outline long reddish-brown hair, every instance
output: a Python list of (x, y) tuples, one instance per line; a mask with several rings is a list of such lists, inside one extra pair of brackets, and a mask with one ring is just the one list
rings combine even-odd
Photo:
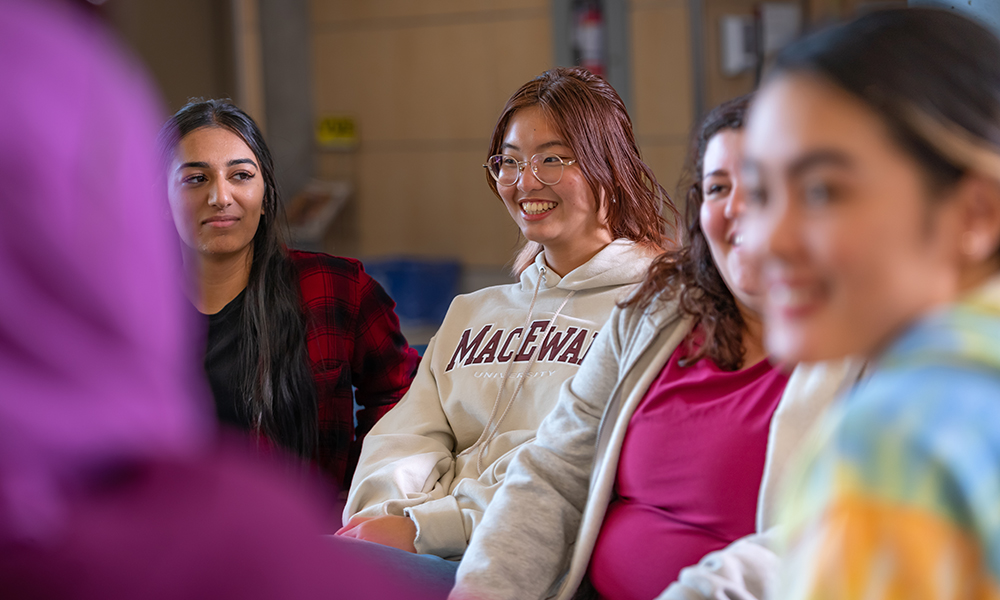
[(682, 248), (663, 253), (653, 261), (644, 281), (634, 295), (622, 304), (648, 308), (657, 302), (657, 309), (676, 298), (680, 311), (696, 319), (704, 334), (704, 341), (698, 349), (686, 358), (686, 363), (691, 364), (704, 357), (709, 357), (725, 370), (737, 370), (742, 366), (744, 353), (743, 336), (745, 325), (733, 295), (722, 278), (715, 264), (706, 238), (701, 228), (700, 213), (703, 200), (704, 155), (708, 142), (722, 130), (739, 130), (744, 126), (751, 95), (748, 94), (723, 103), (710, 112), (693, 134), (680, 188), (686, 188), (685, 237)]
[[(510, 121), (518, 110), (537, 106), (542, 110), (571, 149), (598, 204), (596, 211), (606, 210), (608, 224), (614, 238), (625, 238), (647, 246), (653, 251), (662, 251), (666, 243), (673, 240), (672, 230), (663, 214), (664, 209), (676, 216), (677, 211), (665, 190), (657, 181), (652, 171), (642, 160), (633, 133), (631, 120), (624, 104), (614, 88), (603, 79), (582, 68), (561, 68), (546, 71), (517, 90), (507, 102), (496, 124), (487, 156), (499, 154)], [(518, 274), (530, 265), (542, 248), (540, 244), (529, 241), (515, 258), (513, 271)], [(487, 172), (486, 179), (493, 192), (500, 197), (495, 180)]]

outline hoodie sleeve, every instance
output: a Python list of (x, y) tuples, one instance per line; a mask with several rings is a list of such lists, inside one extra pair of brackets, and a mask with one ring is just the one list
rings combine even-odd
[(435, 378), (430, 368), (435, 344), (432, 338), (409, 390), (396, 406), (378, 421), (366, 437), (345, 508), (343, 518), (345, 524), (354, 516), (374, 517), (384, 515), (403, 516), (405, 508), (445, 497), (454, 475), (454, 457), (455, 437), (443, 409)]
[(416, 523), (417, 533), (414, 545), (418, 553), (436, 555), (444, 558), (461, 557), (466, 549), (473, 531), (481, 520), (489, 499), (466, 495), (457, 490), (454, 494), (407, 508), (404, 512)]
[[(503, 483), (483, 517), (458, 570), (456, 586), (449, 599), (510, 599), (541, 598), (551, 589), (568, 564), (586, 501), (598, 430), (603, 412), (617, 380), (620, 354), (616, 333), (610, 331), (598, 337), (576, 375), (563, 384), (556, 407), (541, 423), (535, 441), (521, 447), (508, 469)], [(613, 328), (614, 317), (606, 328)]]
[(744, 537), (721, 550), (707, 554), (698, 564), (681, 570), (678, 580), (671, 585), (656, 600), (712, 600), (716, 598), (724, 598), (734, 600), (758, 600), (771, 597), (775, 590), (781, 561), (775, 551), (775, 542), (779, 535), (775, 528), (766, 532)]

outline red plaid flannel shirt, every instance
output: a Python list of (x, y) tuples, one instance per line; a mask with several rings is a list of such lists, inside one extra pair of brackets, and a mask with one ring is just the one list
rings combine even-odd
[[(306, 316), (307, 347), (318, 395), (318, 445), (314, 457), (318, 465), (344, 490), (348, 489), (361, 449), (363, 438), (372, 427), (407, 391), (414, 376), (420, 359), (416, 351), (409, 347), (400, 330), (394, 302), (377, 282), (368, 275), (359, 261), (325, 254), (290, 250), (289, 255), (299, 272), (303, 309)], [(360, 406), (354, 428), (354, 401)]]

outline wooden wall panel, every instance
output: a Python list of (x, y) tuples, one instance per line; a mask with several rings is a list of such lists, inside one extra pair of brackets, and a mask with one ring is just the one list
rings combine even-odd
[[(318, 113), (348, 111), (358, 115), (363, 142), (395, 140), (450, 140), (488, 137), (495, 119), (505, 100), (519, 85), (551, 66), (549, 26), (546, 19), (534, 18), (477, 24), (445, 25), (398, 29), (321, 33), (316, 36), (314, 47)], [(514, 44), (506, 41), (515, 36), (532, 42)]]
[[(313, 0), (311, 6), (315, 110), (317, 115), (345, 114), (355, 117), (361, 141), (353, 152), (323, 152), (318, 163), (321, 178), (352, 178), (357, 188), (353, 204), (342, 218), (357, 230), (353, 246), (333, 243), (338, 251), (366, 256), (402, 254), (432, 257), (456, 257), (470, 265), (502, 265), (510, 260), (518, 239), (516, 227), (485, 183), (481, 166), (492, 129), (505, 100), (518, 86), (553, 65), (551, 6), (547, 0), (513, 0), (502, 7), (480, 0), (429, 0), (419, 3), (397, 0)], [(635, 0), (631, 2), (632, 116), (643, 155), (668, 191), (674, 191), (684, 155), (693, 109), (689, 23), (686, 0)], [(334, 227), (344, 233), (344, 221)]]
[(522, 0), (499, 11), (486, 2), (358, 2), (313, 1), (314, 90), (317, 115), (346, 114), (356, 118), (361, 143), (352, 153), (327, 152), (320, 158), (320, 177), (333, 178), (354, 172), (357, 254), (367, 256), (403, 254), (432, 257), (456, 257), (468, 264), (502, 265), (509, 260), (517, 240), (517, 229), (485, 183), (482, 165), (495, 121), (507, 97), (523, 83), (551, 66), (551, 27), (546, 1)]
[(397, 20), (408, 19), (411, 23), (400, 23), (400, 25), (413, 25), (412, 19), (425, 17), (437, 22), (447, 18), (464, 20), (487, 19), (495, 19), (497, 15), (505, 13), (517, 13), (548, 8), (548, 2), (536, 0), (508, 0), (502, 3), (498, 3), (492, 0), (423, 0), (416, 2), (409, 0), (312, 0), (312, 12), (315, 20), (319, 25), (337, 23), (349, 24), (353, 26), (364, 25), (364, 20)]
[(693, 110), (691, 43), (689, 32), (687, 2), (683, 0), (647, 0), (633, 2), (631, 27), (633, 39), (632, 52), (634, 79), (632, 115), (636, 134), (644, 159), (650, 166), (665, 189), (673, 196), (685, 154)]
[(233, 65), (232, 30), (231, 13), (228, 0), (176, 0), (172, 2), (135, 1), (128, 2), (111, 2), (104, 8), (110, 22), (146, 64), (159, 86), (171, 114), (180, 108), (192, 97), (232, 97), (237, 92)]
[(484, 150), (476, 149), (429, 149), (417, 154), (407, 150), (386, 150), (363, 153), (359, 161), (359, 195), (367, 199), (359, 207), (359, 229), (373, 234), (362, 243), (363, 254), (416, 254), (445, 257), (460, 256), (465, 263), (501, 265), (509, 260), (517, 243), (518, 232), (502, 203), (488, 189), (482, 167)]
[(735, 76), (727, 76), (723, 74), (721, 64), (721, 43), (720, 18), (724, 15), (752, 15), (759, 0), (711, 0), (704, 2), (703, 14), (704, 18), (703, 40), (705, 45), (705, 75), (704, 73), (706, 111), (724, 101), (749, 92), (755, 87), (755, 73), (751, 71)]

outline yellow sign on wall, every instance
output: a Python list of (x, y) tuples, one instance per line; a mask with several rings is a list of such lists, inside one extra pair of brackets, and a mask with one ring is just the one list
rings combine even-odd
[(323, 147), (341, 149), (352, 148), (357, 145), (358, 140), (356, 123), (352, 117), (340, 115), (322, 116), (317, 123), (316, 132), (316, 142)]

